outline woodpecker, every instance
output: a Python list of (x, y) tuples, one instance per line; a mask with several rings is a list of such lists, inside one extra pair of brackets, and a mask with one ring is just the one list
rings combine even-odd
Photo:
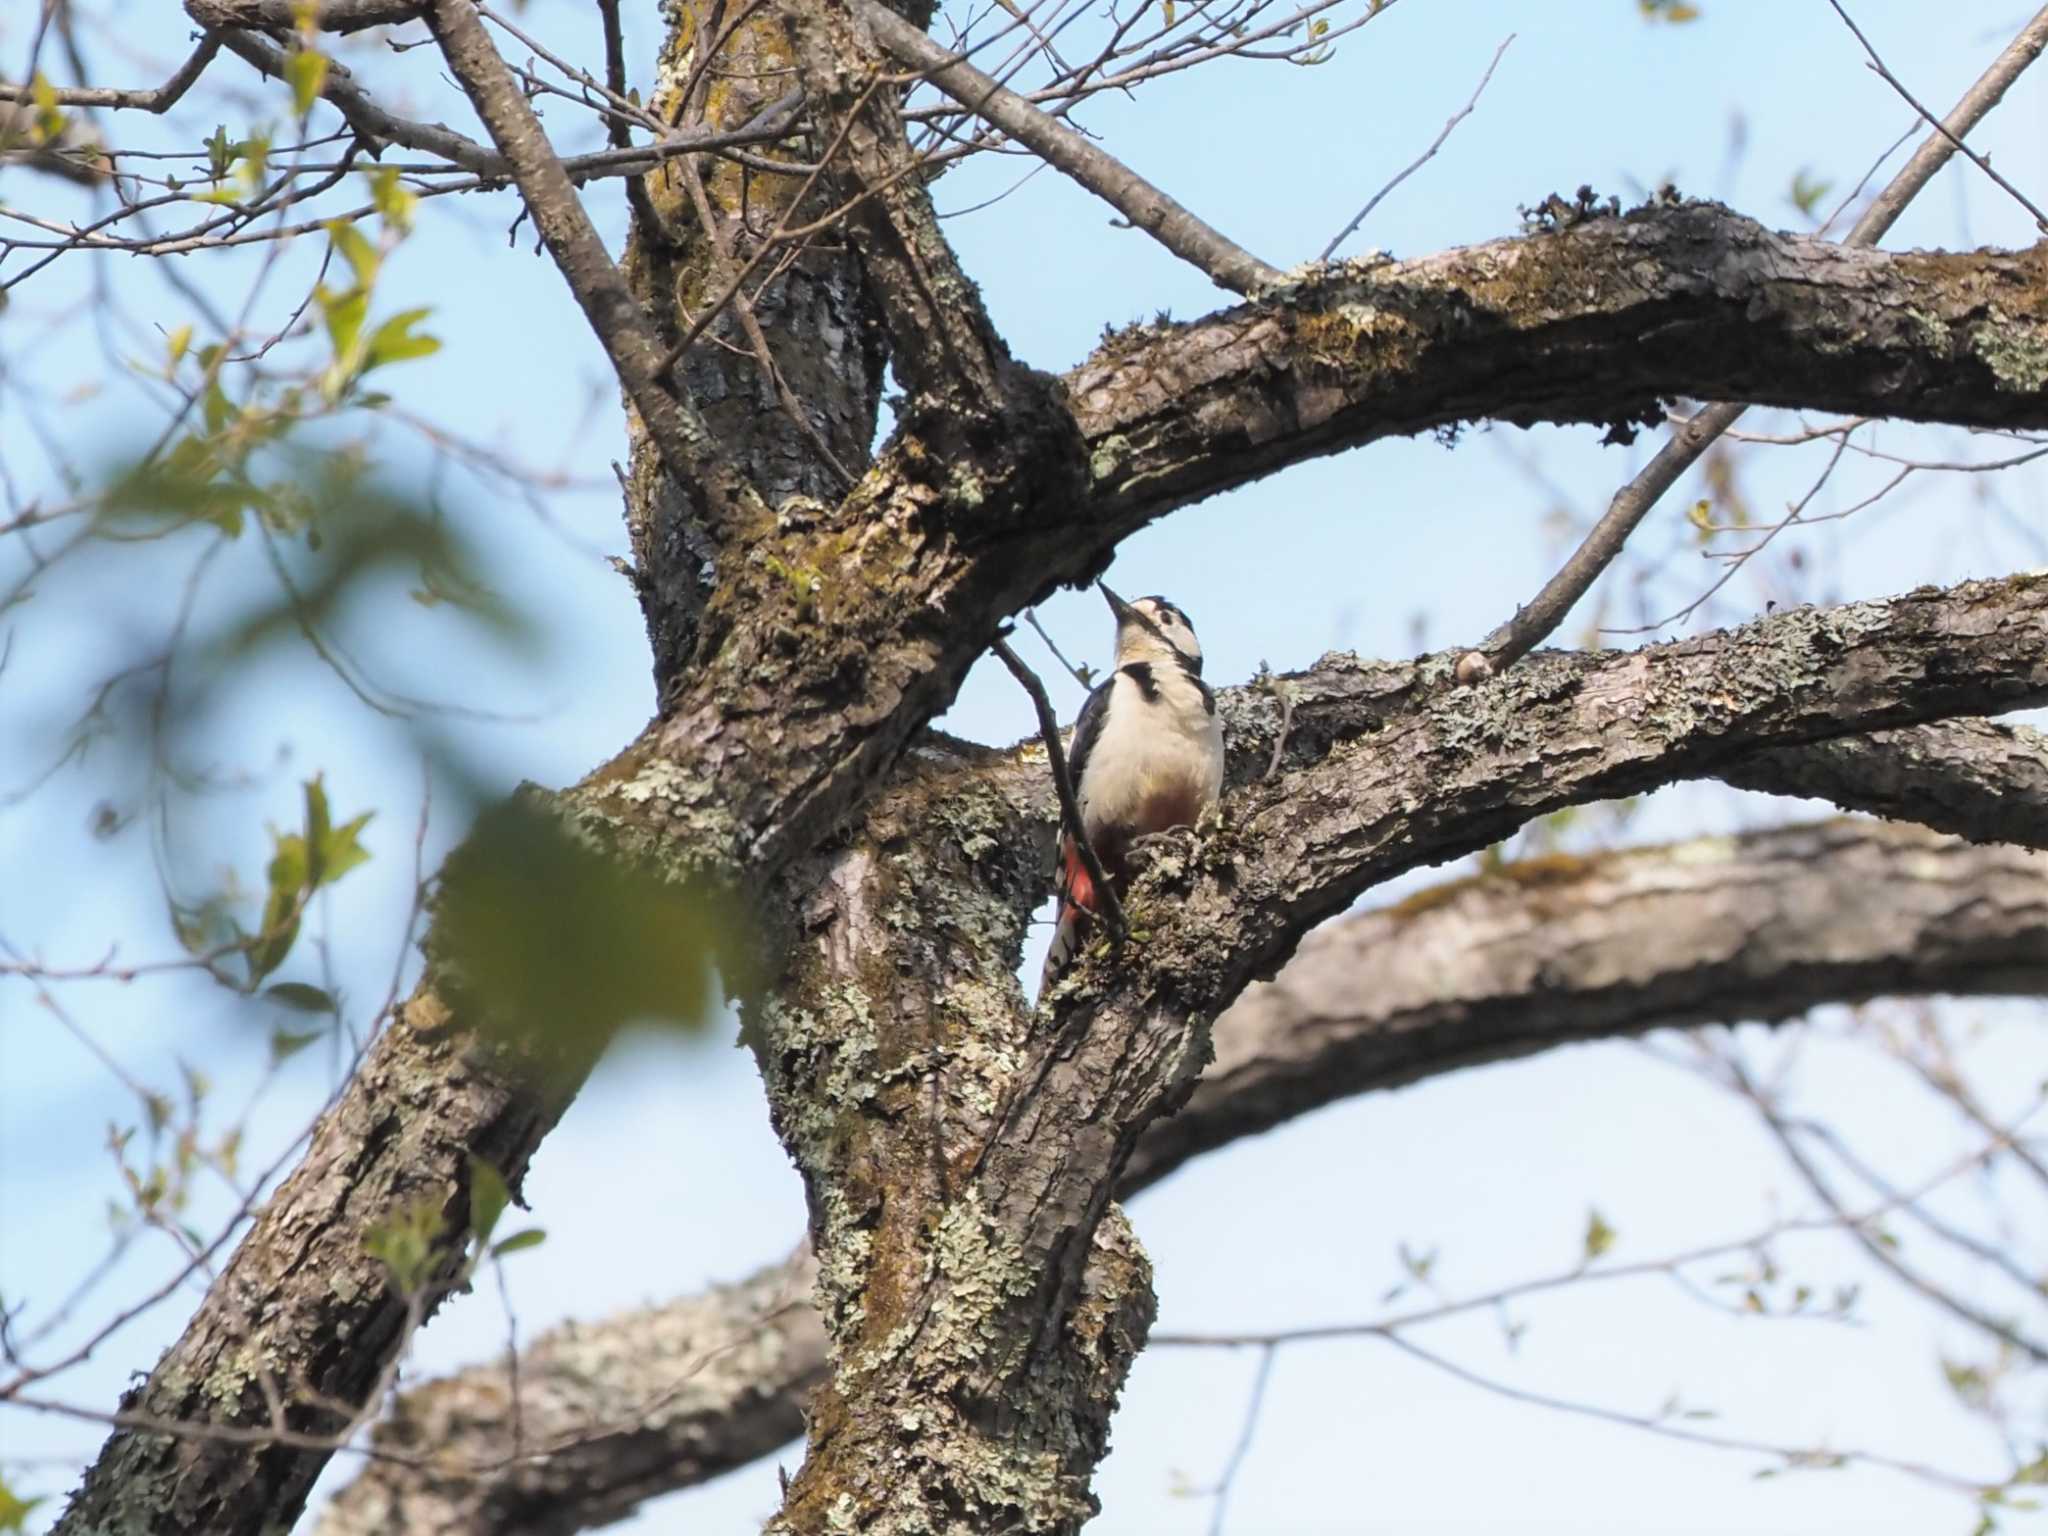
[[(1224, 771), (1224, 743), (1213, 691), (1202, 679), (1202, 651), (1186, 615), (1164, 597), (1148, 596), (1129, 603), (1098, 582), (1117, 623), (1114, 672), (1088, 697), (1073, 731), (1068, 762), (1083, 827), (1106, 876), (1120, 891), (1128, 876), (1127, 857), (1132, 842), (1145, 836), (1192, 824), (1218, 799)], [(1069, 834), (1062, 830), (1058, 860), (1059, 922), (1042, 972), (1041, 993), (1055, 981), (1081, 947), (1097, 903), (1096, 891)]]

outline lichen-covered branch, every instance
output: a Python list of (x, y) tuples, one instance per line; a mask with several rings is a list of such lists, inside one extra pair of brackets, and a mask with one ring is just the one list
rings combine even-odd
[(373, 1435), (378, 1452), (409, 1459), (375, 1459), (321, 1514), (317, 1536), (562, 1536), (621, 1518), (646, 1499), (709, 1479), (755, 1459), (803, 1433), (803, 1403), (826, 1369), (825, 1338), (810, 1298), (816, 1270), (807, 1248), (754, 1276), (665, 1307), (637, 1310), (591, 1325), (568, 1324), (548, 1331), (520, 1350), (518, 1433), (504, 1366), (484, 1366), (407, 1390)]
[[(1878, 995), (2048, 993), (2048, 859), (2006, 848), (1973, 846), (1915, 828), (1837, 821), (1588, 857), (1537, 859), (1327, 926), (1311, 936), (1272, 982), (1254, 985), (1214, 1024), (1215, 1057), (1185, 1106), (1144, 1133), (1117, 1187), (1124, 1199), (1192, 1158), (1346, 1096), (1393, 1087), (1469, 1064), (1615, 1034), (1703, 1022), (1785, 1019), (1819, 1003)], [(506, 1454), (513, 1433), (504, 1366), (487, 1363), (410, 1391), (375, 1436), (379, 1448), (437, 1450), (436, 1468), (372, 1461), (324, 1517), (317, 1536), (366, 1536), (401, 1527), (418, 1536), (558, 1536), (616, 1519), (630, 1501), (680, 1489), (741, 1465), (801, 1432), (801, 1406), (827, 1373), (825, 1333), (808, 1301), (812, 1271), (807, 1249), (736, 1287), (542, 1335), (521, 1355), (522, 1417), (529, 1445), (564, 1449), (481, 1474)]]
[(1741, 788), (1826, 799), (1842, 807), (1920, 824), (1982, 842), (2004, 842), (2048, 850), (2048, 737), (2036, 729), (1991, 721), (1958, 719), (1810, 744), (1801, 748), (1756, 754), (1724, 768), (1718, 776)]
[(1180, 1112), (1153, 1125), (1132, 1156), (1126, 1185), (1153, 1182), (1191, 1158), (1339, 1099), (1576, 1041), (1714, 1022), (1781, 1022), (1820, 1004), (1901, 995), (2048, 995), (2048, 858), (2036, 852), (1964, 842), (1921, 829), (1845, 819), (1581, 858), (1548, 856), (1426, 891), (1409, 901), (1329, 925), (1308, 938), (1272, 983), (1253, 983), (1214, 1025), (1215, 1059)]
[[(1014, 977), (1016, 915), (996, 894), (1014, 880), (1015, 841), (990, 832), (989, 776), (970, 776), (928, 806), (908, 788), (896, 832), (855, 840), (805, 883), (816, 892), (788, 988), (758, 1020), (758, 1040), (778, 1125), (806, 1178), (835, 1374), (812, 1420), (809, 1453), (776, 1530), (926, 1530), (964, 1509), (973, 1524), (1026, 1531), (1069, 1532), (1091, 1511), (1087, 1476), (1120, 1372), (1109, 1358), (1069, 1355), (1095, 1297), (1130, 1301), (1130, 1281), (1101, 1281), (1103, 1222), (1131, 1148), (1189, 1092), (1208, 1052), (1207, 1021), (1318, 923), (1382, 878), (1486, 846), (1537, 814), (1701, 774), (1757, 750), (2048, 698), (2048, 578), (2029, 577), (1772, 617), (1743, 629), (1622, 655), (1546, 655), (1476, 689), (1444, 689), (1445, 660), (1373, 666), (1338, 657), (1286, 681), (1296, 706), (1277, 776), (1264, 776), (1279, 712), (1269, 695), (1237, 690), (1223, 706), (1232, 728), (1232, 783), (1216, 828), (1156, 864), (1131, 895), (1134, 942), (1055, 991), (1050, 1018), (1025, 1016)], [(880, 860), (889, 878), (867, 881), (860, 864)]]
[(1875, 252), (1774, 233), (1713, 203), (1655, 203), (1618, 218), (1594, 217), (1565, 227), (1407, 261), (1342, 263), (1300, 271), (1291, 285), (1192, 323), (1137, 327), (1114, 338), (1065, 380), (1090, 447), (1096, 505), (1104, 517), (1150, 516), (1319, 454), (1475, 419), (1607, 424), (1619, 430), (1660, 418), (1656, 403), (1676, 395), (1982, 425), (2041, 425), (2048, 416), (2048, 242), (2017, 253)]

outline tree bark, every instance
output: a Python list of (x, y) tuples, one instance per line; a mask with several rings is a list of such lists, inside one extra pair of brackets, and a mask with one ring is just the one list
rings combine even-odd
[[(848, 1510), (902, 1527), (967, 1507), (1026, 1529), (1066, 1529), (1082, 1516), (1114, 1393), (1150, 1310), (1142, 1257), (1105, 1209), (1129, 1146), (1189, 1085), (1206, 1049), (1204, 1021), (1316, 921), (1395, 869), (1481, 847), (1543, 810), (1716, 769), (1749, 750), (2041, 700), (2041, 582), (2015, 581), (1812, 613), (1625, 658), (1536, 658), (1483, 689), (1449, 691), (1447, 666), (1333, 665), (1290, 681), (1303, 700), (1278, 779), (1238, 789), (1222, 830), (1152, 891), (1154, 932), (1115, 976), (1098, 964), (1067, 992), (1049, 1036), (1014, 991), (1012, 895), (1040, 873), (987, 850), (959, 807), (1011, 816), (962, 782), (958, 807), (900, 808), (934, 843), (833, 843), (1018, 606), (1100, 568), (1122, 536), (1176, 506), (1321, 452), (1483, 416), (1625, 425), (1673, 393), (2004, 425), (2048, 426), (2047, 253), (1883, 256), (1774, 236), (1711, 205), (1659, 206), (1415, 262), (1332, 268), (1201, 323), (1124, 333), (1059, 386), (1010, 363), (906, 180), (882, 200), (893, 150), (827, 56), (835, 17), (808, 14), (741, 47), (796, 47), (821, 120), (874, 130), (847, 173), (875, 202), (855, 231), (862, 286), (906, 360), (917, 396), (890, 448), (843, 498), (812, 497), (815, 439), (799, 427), (772, 447), (737, 402), (711, 435), (769, 505), (720, 527), (637, 446), (628, 511), (665, 711), (640, 740), (556, 803), (578, 834), (673, 879), (778, 895), (762, 918), (794, 946), (785, 987), (753, 1016), (781, 1127), (806, 1171), (840, 1368), (786, 1527), (823, 1530)], [(517, 1178), (577, 1079), (532, 1080), (435, 969), (327, 1117), (182, 1337), (138, 1390), (59, 1530), (185, 1525), (233, 1536), (290, 1522), (327, 1454), (320, 1435), (341, 1417), (304, 1399), (361, 1403), (403, 1341), (404, 1314), (362, 1242), (398, 1208), (419, 1205), (462, 1232), (472, 1155)], [(878, 346), (848, 267), (832, 266), (779, 312), (788, 367), (837, 326), (844, 334), (821, 354), (818, 435), (855, 444), (872, 421)], [(641, 329), (586, 242), (555, 242), (566, 278), (612, 339)], [(692, 318), (689, 289), (644, 246), (633, 298), (676, 336)], [(860, 856), (919, 868), (918, 902), (832, 892)], [(485, 114), (507, 164), (543, 169), (553, 150), (504, 113)], [(1240, 755), (1270, 743), (1278, 711), (1241, 695), (1230, 706)], [(270, 1386), (285, 1397), (290, 1436), (264, 1441)], [(691, 51), (672, 38), (663, 79), (673, 87)], [(901, 1461), (907, 1416), (920, 1422), (916, 1466)], [(450, 50), (476, 79), (474, 37)], [(639, 367), (635, 395), (668, 387)]]
[[(1318, 929), (1272, 982), (1256, 984), (1215, 1022), (1215, 1058), (1178, 1115), (1156, 1122), (1140, 1140), (1116, 1191), (1125, 1199), (1189, 1160), (1343, 1097), (1392, 1088), (1461, 1067), (1583, 1040), (1707, 1022), (1780, 1021), (1819, 1004), (1887, 995), (2048, 994), (2048, 858), (1969, 844), (1911, 827), (1834, 821), (1617, 853), (1529, 861)], [(596, 1324), (567, 1324), (534, 1340), (519, 1360), (525, 1447), (558, 1451), (506, 1466), (514, 1429), (504, 1365), (484, 1364), (406, 1392), (372, 1438), (379, 1451), (433, 1455), (429, 1464), (373, 1460), (322, 1517), (318, 1536), (563, 1536), (620, 1518), (635, 1502), (696, 1484), (757, 1458), (802, 1432), (802, 1405), (828, 1375), (825, 1331), (808, 1298), (815, 1267), (806, 1247), (743, 1283)]]
[(1842, 807), (1917, 823), (1981, 842), (2007, 842), (2034, 848), (2048, 848), (2048, 736), (2029, 727), (1963, 719), (1831, 740), (1788, 751), (1756, 754), (1720, 775), (1736, 787), (1826, 799)]

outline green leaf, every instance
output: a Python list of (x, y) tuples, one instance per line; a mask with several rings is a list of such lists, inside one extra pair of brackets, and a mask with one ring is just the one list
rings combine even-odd
[(295, 1032), (279, 1028), (272, 1031), (269, 1043), (270, 1062), (273, 1066), (281, 1064), (324, 1036), (325, 1030)]
[(42, 1497), (23, 1499), (9, 1486), (4, 1477), (0, 1477), (0, 1532), (20, 1532), (25, 1530), (27, 1516), (46, 1500)]
[(232, 166), (235, 156), (235, 146), (227, 137), (224, 124), (218, 124), (212, 136), (205, 141), (204, 147), (207, 151), (209, 176), (216, 181), (225, 177)]
[(402, 312), (383, 322), (371, 336), (366, 348), (362, 368), (365, 372), (378, 366), (433, 354), (441, 348), (440, 339), (427, 335), (414, 335), (411, 329), (431, 312), (425, 307)]
[(670, 1020), (695, 1029), (714, 1017), (714, 976), (724, 979), (728, 993), (746, 990), (753, 947), (738, 932), (732, 899), (715, 888), (663, 877), (655, 870), (594, 852), (557, 818), (521, 799), (480, 815), (468, 840), (444, 867), (433, 951), (481, 1012), (536, 1069), (580, 1073), (621, 1026), (638, 1021)]
[(262, 995), (266, 1000), (298, 1012), (328, 1014), (339, 1012), (335, 998), (323, 989), (299, 982), (283, 982), (269, 986)]
[(364, 1251), (385, 1264), (399, 1293), (407, 1295), (417, 1292), (430, 1276), (436, 1258), (435, 1247), (444, 1230), (438, 1201), (428, 1194), (400, 1208), (364, 1235)]
[(1802, 168), (1795, 173), (1789, 192), (1790, 201), (1808, 218), (1814, 217), (1821, 201), (1833, 187), (1833, 182), (1812, 177)]
[(372, 202), (387, 230), (402, 236), (410, 231), (414, 212), (418, 199), (416, 194), (404, 186), (396, 167), (380, 167), (366, 173)]
[(1598, 1259), (1612, 1248), (1617, 1232), (1606, 1222), (1597, 1209), (1589, 1210), (1588, 1221), (1583, 1240), (1584, 1259), (1588, 1262)]
[(367, 290), (373, 286), (383, 258), (375, 247), (355, 224), (345, 219), (333, 219), (325, 225), (334, 249), (347, 263), (358, 287)]
[(487, 1242), (491, 1233), (510, 1201), (510, 1192), (506, 1181), (493, 1165), (472, 1155), (468, 1160), (471, 1178), (470, 1195), (470, 1227), (479, 1240)]
[(372, 854), (360, 844), (359, 835), (375, 813), (364, 812), (326, 833), (321, 843), (320, 861), (322, 873), (318, 884), (331, 885), (353, 869), (368, 861)]
[(188, 322), (174, 330), (167, 336), (168, 370), (174, 372), (188, 350), (193, 333), (193, 326)]
[(323, 883), (327, 842), (331, 834), (331, 815), (324, 787), (324, 775), (317, 774), (303, 783), (305, 815), (304, 841), (307, 852), (307, 888), (316, 888)]
[(544, 1243), (546, 1235), (544, 1229), (532, 1228), (516, 1233), (495, 1245), (491, 1250), (491, 1257), (500, 1258), (511, 1253), (536, 1247)]
[(315, 297), (321, 309), (336, 365), (351, 375), (355, 370), (354, 354), (367, 310), (369, 295), (365, 290), (356, 287), (338, 295), (323, 284), (315, 288)]
[(190, 200), (202, 203), (233, 207), (240, 205), (243, 194), (238, 188), (230, 186), (221, 186), (190, 194)]
[(303, 119), (318, 99), (329, 72), (329, 60), (325, 55), (311, 49), (299, 48), (288, 55), (284, 67), (285, 77), (293, 92), (295, 115)]

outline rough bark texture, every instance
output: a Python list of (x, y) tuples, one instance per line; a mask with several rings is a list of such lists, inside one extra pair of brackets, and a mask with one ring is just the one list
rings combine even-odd
[(1553, 855), (1431, 890), (1396, 906), (1329, 925), (1307, 939), (1275, 981), (1251, 986), (1215, 1025), (1215, 1058), (1180, 1113), (1151, 1127), (1125, 1171), (1128, 1187), (1156, 1181), (1190, 1158), (1344, 1097), (1587, 1039), (1714, 1022), (1781, 1022), (1822, 1003), (1905, 995), (2040, 995), (2048, 992), (2048, 858), (2035, 852), (1961, 842), (1920, 828), (1843, 820), (1582, 858)]
[[(806, 1176), (836, 1369), (782, 1528), (1069, 1530), (1084, 1515), (1114, 1393), (1150, 1314), (1144, 1263), (1107, 1201), (1136, 1138), (1186, 1092), (1207, 1050), (1205, 1021), (1321, 918), (1394, 871), (1484, 846), (1544, 810), (1719, 769), (1752, 750), (2041, 701), (2048, 692), (2040, 578), (1780, 616), (1743, 631), (1621, 657), (1538, 657), (1480, 689), (1450, 690), (1447, 662), (1378, 667), (1340, 658), (1288, 681), (1300, 702), (1277, 778), (1244, 786), (1279, 717), (1272, 699), (1233, 698), (1238, 788), (1218, 829), (1136, 894), (1141, 942), (1118, 967), (1085, 967), (1047, 1021), (1026, 1014), (1011, 975), (1031, 838), (996, 839), (1019, 813), (965, 769), (940, 801), (901, 779), (868, 818), (851, 823), (1011, 612), (1057, 584), (1093, 573), (1129, 531), (1183, 503), (1321, 452), (1476, 417), (1626, 424), (1672, 393), (1991, 424), (2048, 427), (2048, 252), (1879, 255), (1775, 236), (1712, 205), (1660, 206), (1419, 261), (1319, 269), (1209, 321), (1123, 333), (1061, 385), (1011, 363), (906, 169), (873, 49), (847, 13), (787, 0), (702, 43), (740, 62), (687, 88), (711, 12), (673, 4), (658, 94), (703, 125), (740, 121), (795, 68), (809, 92), (813, 145), (844, 141), (844, 183), (866, 194), (844, 249), (790, 275), (771, 350), (815, 392), (801, 423), (758, 409), (760, 379), (704, 355), (677, 396), (643, 333), (680, 337), (716, 278), (717, 209), (691, 233), (669, 180), (650, 185), (626, 284), (576, 228), (549, 154), (460, 0), (435, 0), (436, 29), (504, 157), (543, 204), (551, 251), (639, 400), (716, 440), (707, 470), (752, 482), (731, 498), (667, 479), (638, 442), (627, 511), (663, 696), (662, 719), (557, 804), (588, 840), (681, 878), (708, 875), (766, 900), (790, 974), (751, 1018), (781, 1127)], [(181, 1339), (137, 1392), (60, 1530), (195, 1529), (235, 1536), (288, 1526), (327, 1453), (320, 1444), (242, 1444), (269, 1422), (263, 1385), (359, 1403), (402, 1340), (402, 1313), (362, 1240), (399, 1207), (424, 1203), (460, 1230), (472, 1154), (517, 1177), (573, 1089), (529, 1083), (437, 972), (380, 1041)], [(884, 335), (911, 390), (897, 438), (862, 473)], [(822, 441), (844, 447), (859, 483), (830, 496)], [(146, 1432), (164, 1420), (220, 1429), (212, 1440)], [(289, 1408), (293, 1430), (331, 1427), (330, 1409)]]
[(1775, 233), (1712, 203), (1653, 204), (1629, 213), (1403, 262), (1354, 262), (1300, 269), (1283, 288), (1191, 324), (1138, 326), (1115, 337), (1065, 380), (1091, 450), (1092, 489), (1104, 516), (1152, 515), (1319, 453), (1476, 419), (1601, 423), (1620, 430), (1662, 417), (1658, 400), (1679, 395), (1920, 419), (2037, 421), (2048, 404), (2048, 243), (2012, 255), (1873, 252)]
[[(746, 289), (766, 347), (791, 405), (753, 352), (737, 306), (723, 309), (679, 362), (678, 376), (707, 423), (771, 507), (795, 498), (835, 503), (848, 487), (839, 470), (857, 475), (867, 467), (875, 432), (884, 357), (879, 324), (854, 251), (843, 240), (811, 241), (780, 274), (759, 273)], [(785, 217), (799, 223), (827, 213), (838, 183), (829, 179), (802, 202), (805, 178), (705, 160), (699, 169), (669, 164), (642, 177), (623, 266), (626, 280), (668, 346), (675, 346), (758, 253), (764, 234)], [(648, 106), (680, 130), (733, 131), (772, 110), (794, 89), (793, 49), (786, 17), (761, 9), (730, 17), (724, 7), (670, 0), (663, 6), (669, 25)], [(658, 695), (666, 696), (696, 644), (698, 621), (717, 584), (716, 544), (694, 516), (687, 488), (669, 478), (638, 414), (628, 411), (627, 524), (634, 554), (633, 578), (648, 626)], [(691, 175), (701, 176), (702, 209), (690, 188)]]
[(1847, 737), (1786, 752), (1764, 753), (1731, 767), (1720, 776), (1739, 787), (1825, 799), (1848, 809), (1915, 822), (1978, 841), (2000, 841), (2048, 849), (2048, 737), (2032, 728), (1982, 720), (1951, 720), (1902, 730)]
[[(518, 1436), (506, 1370), (496, 1364), (406, 1391), (374, 1434), (375, 1449), (396, 1459), (374, 1460), (321, 1515), (320, 1536), (455, 1536), (464, 1532), (559, 1536), (622, 1518), (645, 1499), (716, 1476), (802, 1434), (804, 1398), (826, 1370), (825, 1338), (810, 1297), (817, 1270), (805, 1248), (783, 1264), (677, 1304), (627, 1313), (595, 1325), (564, 1325), (530, 1342), (519, 1354)], [(495, 1464), (487, 1476), (466, 1469)]]
[[(1817, 1004), (1881, 994), (2048, 994), (2048, 861), (2037, 854), (1966, 844), (1913, 827), (1839, 821), (1590, 857), (1535, 859), (1319, 929), (1271, 983), (1255, 984), (1214, 1024), (1215, 1058), (1178, 1115), (1158, 1121), (1142, 1136), (1117, 1188), (1125, 1199), (1192, 1158), (1341, 1098), (1571, 1041), (1702, 1022), (1785, 1019)], [(380, 1450), (436, 1452), (433, 1466), (373, 1461), (323, 1517), (318, 1536), (366, 1536), (401, 1528), (415, 1536), (560, 1536), (615, 1520), (634, 1501), (693, 1485), (769, 1452), (802, 1431), (802, 1405), (827, 1376), (826, 1334), (808, 1298), (814, 1268), (807, 1247), (736, 1287), (540, 1336), (521, 1357), (522, 1413), (527, 1447), (563, 1450), (488, 1472), (513, 1445), (507, 1374), (502, 1364), (485, 1364), (405, 1393), (374, 1439)]]
[[(2048, 578), (2021, 578), (1830, 610), (1795, 610), (1733, 632), (1617, 656), (1539, 655), (1509, 676), (1465, 691), (1442, 687), (1448, 659), (1379, 667), (1336, 656), (1281, 683), (1297, 701), (1279, 775), (1259, 782), (1280, 710), (1268, 694), (1227, 690), (1234, 783), (1218, 825), (1137, 888), (1127, 909), (1140, 939), (1112, 965), (1091, 965), (1056, 995), (1051, 1020), (1024, 1017), (1009, 969), (950, 971), (1016, 920), (988, 898), (1014, 849), (992, 822), (995, 773), (984, 767), (873, 848), (853, 843), (844, 859), (889, 857), (906, 893), (874, 917), (841, 892), (869, 887), (846, 868), (821, 884), (815, 945), (759, 1029), (773, 1107), (810, 1190), (823, 1305), (838, 1367), (812, 1421), (810, 1449), (779, 1529), (943, 1530), (958, 1513), (984, 1527), (1067, 1531), (1088, 1511), (1085, 1479), (1074, 1475), (1115, 1384), (1107, 1372), (1089, 1380), (1101, 1393), (1040, 1393), (1098, 1287), (1098, 1227), (1132, 1144), (1186, 1092), (1207, 1051), (1206, 1020), (1313, 925), (1392, 873), (1484, 847), (1535, 814), (1716, 770), (1746, 753), (1903, 720), (2048, 698)], [(978, 882), (963, 882), (947, 860), (977, 862)], [(920, 945), (935, 945), (947, 964), (920, 963)], [(1958, 663), (1981, 647), (1981, 671)]]

